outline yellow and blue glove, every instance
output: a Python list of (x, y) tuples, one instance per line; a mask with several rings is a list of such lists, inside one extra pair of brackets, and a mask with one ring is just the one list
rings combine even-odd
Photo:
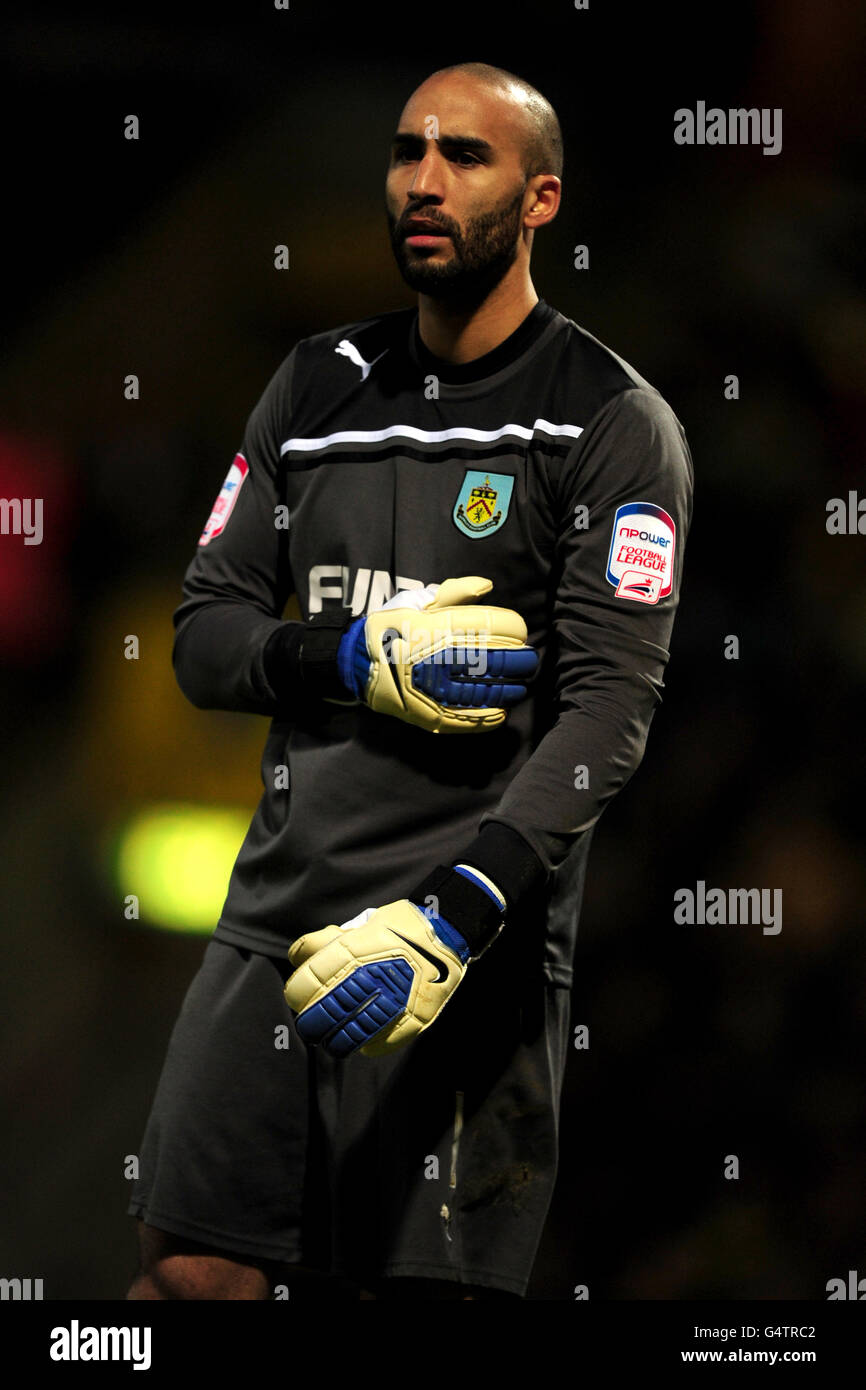
[(528, 681), (538, 666), (538, 654), (527, 644), (527, 626), (515, 610), (470, 602), (493, 589), (490, 579), (466, 575), (420, 591), (402, 591), (380, 609), (358, 619), (342, 634), (337, 653), (338, 674), (347, 691), (375, 711), (387, 714), (434, 733), (470, 733), (494, 729), (505, 721), (509, 708), (526, 697)]
[[(467, 865), (449, 869), (440, 866), (412, 896), (436, 903), (436, 912), (406, 898), (364, 912), (341, 926), (332, 925), (298, 939), (287, 952), (295, 969), (284, 989), (285, 1000), (297, 1014), (297, 1032), (305, 1043), (321, 1045), (331, 1056), (345, 1057), (358, 1050), (367, 1056), (383, 1056), (406, 1044), (434, 1022), (465, 975), (467, 964), (482, 953), (502, 929), (506, 902), (490, 880)], [(443, 898), (463, 928), (463, 932), (441, 914)]]

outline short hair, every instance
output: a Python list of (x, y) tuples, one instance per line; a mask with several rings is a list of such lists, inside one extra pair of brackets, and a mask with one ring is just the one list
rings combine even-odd
[(524, 97), (522, 108), (526, 118), (522, 148), (523, 175), (527, 180), (537, 174), (548, 173), (561, 177), (563, 166), (563, 143), (560, 125), (556, 112), (548, 100), (528, 82), (509, 71), (482, 62), (465, 62), (442, 68), (429, 76), (436, 77), (452, 72), (461, 73), (474, 78), (489, 88), (503, 93), (516, 87)]

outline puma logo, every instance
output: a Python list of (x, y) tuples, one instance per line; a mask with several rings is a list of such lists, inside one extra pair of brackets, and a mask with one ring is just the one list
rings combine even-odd
[(366, 380), (374, 364), (385, 355), (388, 349), (384, 350), (376, 359), (368, 363), (362, 358), (356, 346), (347, 339), (342, 339), (334, 350), (338, 354), (347, 357), (350, 361), (361, 369), (361, 378), (362, 382)]

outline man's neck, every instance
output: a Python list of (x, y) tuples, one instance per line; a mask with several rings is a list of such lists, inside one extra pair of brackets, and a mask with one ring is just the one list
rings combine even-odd
[(512, 289), (501, 284), (479, 305), (470, 308), (445, 302), (420, 294), (418, 304), (418, 329), (423, 344), (433, 355), (454, 364), (470, 362), (490, 352), (511, 335), (527, 317), (539, 300), (531, 281), (527, 280), (523, 285)]

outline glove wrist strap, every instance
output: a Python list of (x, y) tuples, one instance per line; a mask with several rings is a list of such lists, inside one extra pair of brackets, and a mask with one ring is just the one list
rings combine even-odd
[(476, 960), (497, 937), (504, 924), (504, 911), (497, 906), (483, 888), (451, 867), (440, 865), (407, 897), (423, 911), (430, 911), (428, 899), (432, 896), (436, 901), (435, 913), (447, 920), (463, 937), (470, 949), (470, 960)]
[(345, 612), (341, 615), (317, 614), (305, 626), (300, 645), (299, 662), (304, 687), (321, 698), (345, 702), (349, 693), (339, 674), (337, 655), (342, 636), (356, 620)]

